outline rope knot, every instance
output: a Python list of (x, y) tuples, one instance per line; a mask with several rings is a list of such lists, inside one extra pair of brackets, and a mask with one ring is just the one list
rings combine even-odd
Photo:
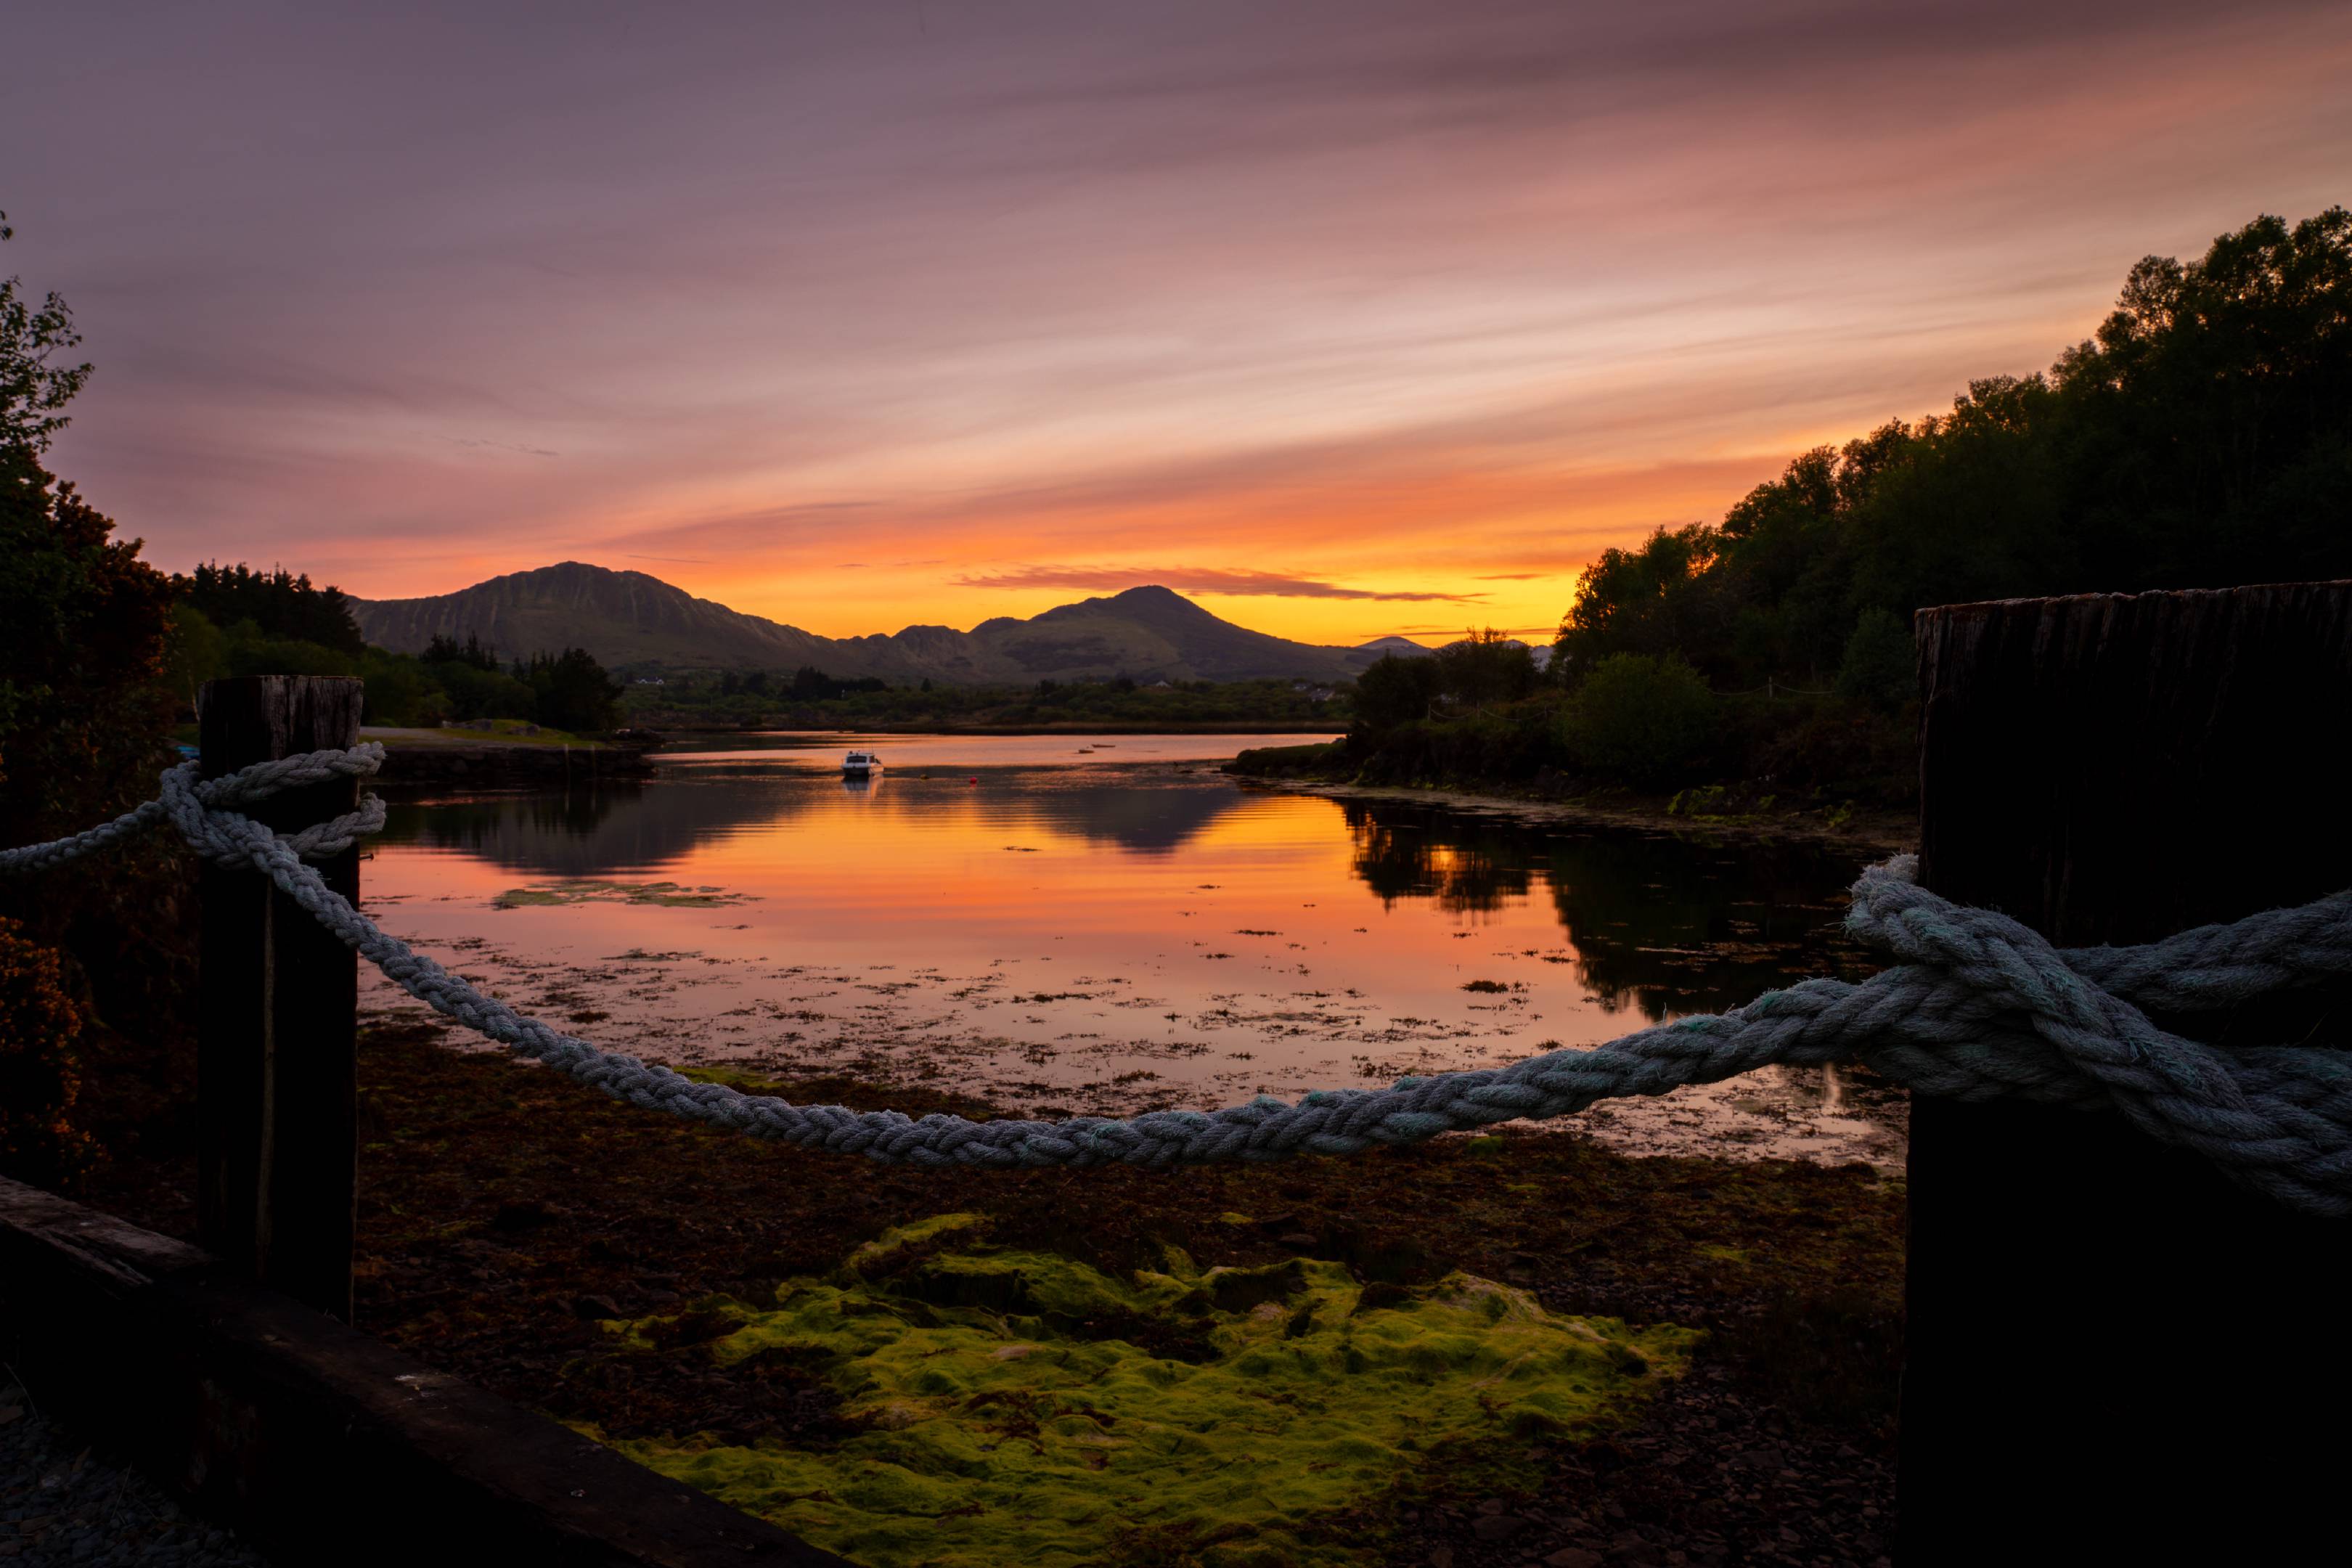
[(381, 831), (386, 817), (383, 800), (373, 794), (363, 795), (354, 810), (292, 832), (274, 832), (234, 808), (289, 790), (343, 777), (370, 777), (381, 768), (385, 753), (381, 742), (365, 742), (350, 749), (311, 752), (258, 763), (208, 781), (199, 778), (199, 763), (186, 762), (164, 773), (158, 805), (197, 855), (227, 867), (250, 863), (266, 871), (270, 857), (282, 853), (301, 860), (323, 860), (348, 850), (364, 837)]

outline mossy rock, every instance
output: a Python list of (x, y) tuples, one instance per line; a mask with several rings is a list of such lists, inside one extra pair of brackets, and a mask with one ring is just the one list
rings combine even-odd
[[(863, 1431), (826, 1451), (724, 1445), (707, 1434), (615, 1443), (629, 1457), (874, 1568), (1161, 1563), (1231, 1568), (1351, 1562), (1318, 1521), (1379, 1503), (1449, 1447), (1600, 1429), (1685, 1362), (1696, 1331), (1551, 1315), (1525, 1292), (1457, 1271), (1427, 1285), (1365, 1287), (1343, 1263), (1295, 1258), (1255, 1268), (1202, 1268), (1171, 1247), (1161, 1268), (1118, 1279), (1058, 1255), (991, 1247), (979, 1216), (954, 1214), (885, 1234), (829, 1277), (785, 1281), (772, 1308), (730, 1307), (740, 1324), (702, 1351), (722, 1366), (781, 1353), (826, 1377)], [(632, 1343), (652, 1351), (686, 1335), (674, 1319), (620, 1326)], [(707, 1308), (688, 1328), (696, 1340), (716, 1328)]]

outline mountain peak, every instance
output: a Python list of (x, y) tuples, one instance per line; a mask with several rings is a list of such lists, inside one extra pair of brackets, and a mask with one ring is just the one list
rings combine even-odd
[(1109, 596), (1088, 599), (1078, 606), (1066, 606), (1093, 613), (1106, 612), (1140, 619), (1147, 624), (1161, 626), (1181, 625), (1199, 626), (1229, 625), (1185, 595), (1163, 585), (1147, 584), (1129, 588)]
[(892, 635), (829, 639), (698, 597), (647, 574), (568, 561), (500, 575), (452, 594), (400, 601), (353, 601), (353, 610), (368, 640), (400, 652), (419, 652), (434, 636), (478, 636), (505, 654), (581, 646), (614, 668), (724, 668), (787, 670), (810, 664), (836, 678), (877, 677), (897, 685), (934, 679), (960, 684), (1029, 684), (1038, 679), (1346, 679), (1362, 660), (1349, 650), (1298, 643), (1235, 626), (1165, 585), (1146, 584), (1051, 609), (1028, 619), (997, 616), (964, 633), (940, 626), (910, 626)]

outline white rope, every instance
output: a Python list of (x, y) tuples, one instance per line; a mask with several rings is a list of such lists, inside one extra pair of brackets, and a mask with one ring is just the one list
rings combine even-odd
[(2352, 976), (2352, 892), (2179, 934), (2144, 947), (2061, 951), (2006, 915), (1957, 906), (1916, 886), (1913, 856), (1869, 868), (1854, 886), (1848, 931), (1903, 961), (1864, 983), (1811, 979), (1730, 1011), (1647, 1028), (1590, 1050), (1556, 1049), (1502, 1068), (1402, 1079), (1389, 1089), (1316, 1091), (1291, 1104), (1268, 1097), (1215, 1112), (1159, 1111), (1122, 1120), (991, 1121), (803, 1106), (702, 1082), (561, 1033), (507, 1006), (383, 931), (324, 883), (303, 857), (334, 853), (382, 822), (379, 802), (299, 834), (275, 834), (233, 807), (286, 787), (374, 771), (380, 746), (267, 763), (203, 784), (189, 763), (166, 773), (160, 800), (77, 837), (0, 854), (0, 870), (56, 866), (166, 818), (201, 855), (224, 865), (248, 864), (410, 994), (485, 1036), (631, 1103), (769, 1139), (924, 1165), (1172, 1164), (1344, 1153), (1511, 1120), (1565, 1116), (1605, 1099), (1720, 1080), (1764, 1065), (1859, 1062), (1918, 1092), (1977, 1100), (2008, 1097), (2120, 1112), (2156, 1139), (2199, 1150), (2237, 1180), (2298, 1209), (2333, 1216), (2352, 1213), (2352, 1057), (2324, 1046), (2219, 1048), (2158, 1029), (2145, 1009), (2207, 1013), (2276, 991)]

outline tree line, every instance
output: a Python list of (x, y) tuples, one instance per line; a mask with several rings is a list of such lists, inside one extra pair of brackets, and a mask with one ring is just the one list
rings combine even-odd
[(1889, 422), (1851, 441), (1802, 453), (1714, 521), (1658, 529), (1637, 546), (1607, 550), (1579, 579), (1544, 677), (1475, 643), (1427, 658), (1384, 659), (1359, 679), (1357, 732), (1328, 768), (1370, 777), (1521, 778), (1550, 772), (1568, 781), (1652, 788), (1744, 782), (1802, 791), (1907, 796), (1914, 682), (1910, 616), (1920, 606), (1994, 598), (2352, 577), (2352, 216), (2340, 206), (2293, 225), (2266, 216), (2222, 237), (2192, 262), (2152, 256), (2129, 269), (2112, 312), (2044, 373), (1974, 380), (1944, 414)]
[(2090, 339), (2063, 353), (2048, 372), (1973, 381), (1947, 414), (1889, 423), (1847, 444), (1805, 452), (1715, 523), (1659, 531), (1640, 547), (1605, 552), (1581, 582), (1559, 638), (1574, 667), (1622, 652), (1684, 658), (1718, 685), (1825, 684), (1906, 630), (1910, 612), (1924, 605), (2003, 597), (2226, 585), (2345, 575), (2352, 559), (2352, 215), (2338, 207), (2293, 226), (2267, 216), (2221, 238), (2197, 262), (2151, 257), (2131, 268), (2115, 308)]
[(857, 692), (877, 692), (888, 689), (887, 683), (876, 677), (837, 679), (813, 666), (799, 667), (788, 679), (781, 678), (772, 683), (767, 670), (721, 672), (716, 684), (716, 694), (722, 698), (740, 696), (756, 699), (771, 696), (800, 701), (830, 701)]
[[(0, 279), (0, 844), (35, 843), (82, 829), (150, 796), (166, 760), (173, 702), (167, 668), (173, 584), (44, 460), (68, 404), (90, 375), (68, 308), (55, 292), (35, 299), (14, 276)], [(68, 1184), (100, 1158), (111, 1131), (96, 1128), (82, 1092), (85, 1075), (102, 1071), (119, 1089), (125, 1138), (165, 1131), (192, 1099), (193, 1033), (186, 1003), (195, 981), (192, 884), (159, 836), (78, 864), (70, 874), (0, 879), (0, 1172), (37, 1182)]]
[(474, 633), (463, 642), (436, 635), (419, 656), (397, 655), (366, 644), (346, 595), (334, 586), (314, 586), (307, 574), (211, 563), (169, 580), (177, 598), (170, 611), (170, 647), (174, 689), (190, 709), (203, 681), (223, 676), (271, 673), (356, 676), (366, 681), (364, 721), (369, 724), (426, 727), (480, 719), (521, 719), (573, 733), (608, 731), (617, 725), (622, 688), (586, 650), (574, 647), (502, 659)]
[(1144, 685), (1127, 676), (1077, 680), (1042, 679), (1026, 686), (941, 686), (926, 678), (910, 686), (891, 686), (877, 678), (838, 679), (804, 666), (788, 679), (765, 672), (690, 672), (630, 687), (623, 709), (631, 721), (652, 727), (808, 725), (831, 727), (1002, 726), (1076, 727), (1090, 724), (1198, 729), (1219, 724), (1309, 727), (1344, 722), (1349, 710), (1345, 687), (1334, 692), (1309, 682), (1283, 680), (1155, 682)]

